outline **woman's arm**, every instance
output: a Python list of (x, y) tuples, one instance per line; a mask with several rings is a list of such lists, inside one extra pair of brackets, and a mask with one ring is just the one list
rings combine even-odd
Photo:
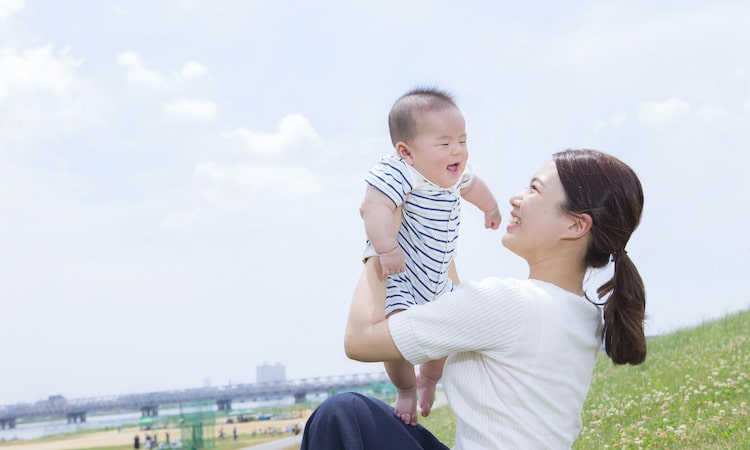
[(372, 362), (402, 360), (403, 358), (392, 340), (385, 313), (386, 280), (382, 275), (378, 258), (372, 257), (367, 260), (357, 284), (355, 290), (350, 308), (344, 339), (345, 353), (349, 358), (365, 362)]

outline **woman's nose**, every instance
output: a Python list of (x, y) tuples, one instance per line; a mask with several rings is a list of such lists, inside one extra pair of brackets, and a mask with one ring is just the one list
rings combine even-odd
[(516, 194), (510, 197), (509, 202), (512, 207), (518, 207), (520, 204), (521, 198), (521, 194), (519, 193)]

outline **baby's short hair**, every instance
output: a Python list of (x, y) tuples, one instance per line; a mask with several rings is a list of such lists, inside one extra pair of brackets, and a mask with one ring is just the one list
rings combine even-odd
[(417, 87), (404, 94), (396, 100), (389, 114), (388, 122), (392, 142), (394, 146), (400, 141), (407, 142), (414, 137), (416, 130), (416, 114), (432, 110), (441, 109), (451, 107), (457, 108), (453, 96), (448, 92), (432, 87)]

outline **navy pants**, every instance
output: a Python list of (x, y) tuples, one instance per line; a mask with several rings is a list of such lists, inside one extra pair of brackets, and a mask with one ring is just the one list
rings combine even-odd
[(413, 426), (404, 424), (393, 412), (393, 407), (380, 400), (349, 392), (336, 394), (324, 401), (312, 414), (306, 424), (300, 450), (450, 450), (447, 446), (438, 441), (436, 437), (421, 425)]

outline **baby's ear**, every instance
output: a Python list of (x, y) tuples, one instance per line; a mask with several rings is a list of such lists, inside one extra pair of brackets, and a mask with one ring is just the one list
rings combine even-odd
[(411, 151), (408, 145), (402, 141), (396, 142), (395, 148), (397, 156), (405, 160), (408, 164), (413, 165), (413, 159), (412, 161)]

